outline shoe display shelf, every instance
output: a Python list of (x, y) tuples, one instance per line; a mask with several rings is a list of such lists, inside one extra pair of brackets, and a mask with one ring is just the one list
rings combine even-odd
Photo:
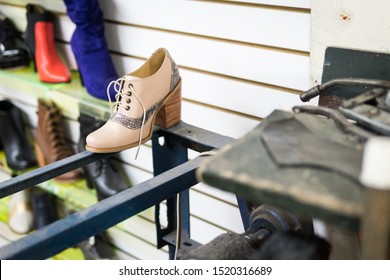
[(71, 82), (67, 83), (44, 83), (39, 80), (38, 74), (34, 72), (32, 62), (29, 67), (4, 70), (0, 71), (0, 96), (15, 101), (36, 105), (38, 98), (54, 101), (62, 111), (63, 116), (76, 120), (81, 113), (95, 117), (106, 121), (110, 117), (109, 105), (107, 101), (98, 99), (88, 94), (85, 88), (81, 85), (79, 73), (76, 71), (71, 71)]
[[(29, 67), (4, 70), (0, 71), (0, 99), (8, 99), (29, 109), (31, 114), (32, 107), (34, 111), (40, 98), (49, 101), (53, 101), (60, 108), (64, 118), (76, 121), (81, 113), (90, 116), (103, 120), (107, 120), (110, 115), (109, 103), (89, 95), (81, 84), (78, 71), (72, 71), (72, 79), (70, 83), (43, 83), (39, 81), (38, 74), (34, 71), (32, 63)], [(150, 244), (150, 249), (145, 250), (140, 242), (129, 229), (134, 227), (138, 219), (154, 220), (154, 209), (148, 209), (140, 213), (142, 218), (136, 216), (131, 219), (122, 222), (107, 230), (107, 236), (115, 256), (119, 259), (136, 259), (145, 257), (149, 254), (153, 254), (153, 257), (157, 259), (166, 259), (168, 254), (165, 249), (155, 250), (155, 244)], [(41, 183), (37, 186), (58, 197), (68, 208), (77, 211), (89, 207), (97, 202), (96, 190), (88, 189), (85, 178), (73, 183), (59, 183), (52, 179)], [(1, 214), (1, 223), (6, 226), (7, 220), (7, 198), (0, 200)], [(15, 239), (23, 237), (13, 234), (13, 238), (5, 237), (9, 242)], [(153, 231), (150, 237), (147, 233), (147, 239), (155, 239)], [(5, 163), (5, 157), (2, 151), (0, 156)], [(143, 233), (145, 237), (145, 228), (139, 228)], [(139, 249), (143, 247), (143, 252)], [(136, 254), (141, 251), (141, 255)], [(74, 139), (78, 138), (73, 136)]]
[[(0, 247), (19, 239), (25, 236), (26, 234), (17, 233), (12, 231), (8, 224), (9, 214), (9, 203), (10, 197), (7, 197), (0, 199)], [(80, 248), (74, 247), (75, 248), (70, 248), (50, 258), (56, 260), (80, 260), (84, 259), (83, 253)], [(4, 152), (0, 152), (0, 162), (5, 165), (1, 167), (0, 174), (0, 182), (9, 179), (12, 175), (12, 171), (7, 167)], [(75, 186), (71, 186), (68, 190), (74, 190), (76, 195), (81, 192), (82, 188), (78, 188)], [(93, 195), (84, 195), (84, 200), (88, 199), (93, 200)], [(45, 182), (45, 184), (42, 184), (42, 188), (47, 189), (44, 185), (51, 186), (50, 182)], [(50, 187), (53, 189), (53, 186)]]
[[(29, 66), (31, 67), (0, 71), (0, 97), (4, 98), (16, 103), (24, 104), (33, 108), (37, 106), (39, 98), (46, 100), (50, 100), (56, 103), (65, 118), (76, 120), (80, 113), (79, 106), (83, 109), (86, 114), (94, 116), (103, 117), (108, 113), (107, 102), (99, 100), (90, 96), (81, 85), (79, 79), (78, 72), (72, 71), (72, 82), (68, 83), (43, 83), (39, 81), (38, 75), (33, 69), (33, 65)], [(97, 202), (95, 190), (88, 189), (84, 178), (73, 183), (65, 184), (51, 180), (41, 183), (39, 186), (60, 198), (68, 202), (74, 210), (79, 210)], [(6, 161), (2, 152), (2, 162)]]

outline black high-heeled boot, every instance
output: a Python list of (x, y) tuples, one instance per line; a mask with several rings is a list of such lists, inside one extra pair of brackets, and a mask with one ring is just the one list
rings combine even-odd
[(29, 143), (26, 135), (23, 120), (22, 111), (9, 101), (3, 99), (0, 103), (0, 142), (4, 149), (8, 167), (14, 170), (21, 171), (36, 166), (37, 164), (36, 158), (32, 148)]
[[(100, 160), (84, 166), (83, 168), (88, 187), (92, 189), (96, 189), (98, 201), (116, 194), (128, 188), (128, 184), (126, 179), (120, 171), (117, 168), (110, 158), (107, 158)], [(78, 151), (80, 152), (85, 150), (86, 141), (85, 140), (87, 135), (93, 131), (101, 127), (104, 123), (86, 115), (81, 114), (79, 118), (80, 128), (80, 140), (78, 144)]]
[(34, 215), (34, 224), (36, 229), (39, 229), (54, 222), (59, 219), (56, 204), (56, 197), (53, 195), (37, 187), (32, 187), (32, 207)]
[(28, 66), (30, 62), (30, 58), (27, 46), (25, 42), (22, 38), (22, 34), (16, 27), (12, 21), (0, 12), (0, 68), (5, 69), (17, 67)]
[(93, 236), (84, 241), (79, 243), (78, 245), (82, 252), (86, 260), (100, 260), (117, 259), (117, 257), (114, 252), (112, 246), (109, 244), (104, 232), (96, 236)]

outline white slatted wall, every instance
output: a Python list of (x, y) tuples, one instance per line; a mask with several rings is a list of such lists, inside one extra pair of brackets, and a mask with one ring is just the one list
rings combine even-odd
[[(290, 110), (293, 105), (300, 104), (298, 93), (310, 87), (309, 59), (310, 41), (310, 0), (249, 0), (229, 1), (181, 0), (177, 1), (159, 0), (101, 0), (100, 4), (106, 20), (106, 37), (116, 68), (121, 76), (139, 67), (158, 47), (166, 47), (179, 66), (183, 81), (183, 121), (225, 135), (237, 138), (245, 134), (276, 108)], [(243, 229), (234, 195), (200, 184), (191, 189), (191, 237), (198, 242), (206, 243), (218, 235), (227, 231), (242, 233)], [(121, 251), (119, 258), (154, 259), (167, 259), (166, 250), (155, 250), (156, 237), (153, 221), (153, 208), (122, 223), (124, 231), (110, 230), (113, 242)], [(64, 3), (60, 0), (48, 1), (30, 1), (0, 0), (0, 10), (14, 21), (22, 31), (26, 27), (25, 8), (26, 3), (38, 3), (57, 14), (58, 21), (57, 32), (58, 46), (72, 68), (77, 68), (69, 43), (74, 27), (67, 15)], [(134, 150), (123, 151), (117, 159), (122, 161), (133, 185), (152, 177), (151, 145), (147, 144), (142, 147), (139, 159), (134, 161)], [(35, 102), (19, 101), (18, 105), (29, 114), (30, 126), (36, 125)], [(68, 119), (68, 134), (71, 141), (77, 143), (79, 136), (77, 117)]]

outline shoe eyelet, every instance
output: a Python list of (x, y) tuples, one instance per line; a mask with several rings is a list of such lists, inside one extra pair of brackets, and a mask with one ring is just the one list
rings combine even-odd
[(127, 111), (130, 110), (130, 106), (126, 106), (126, 108), (125, 108)]
[(128, 88), (133, 88), (133, 84), (129, 83), (128, 86)]
[(128, 103), (131, 103), (131, 99), (126, 99), (127, 104)]

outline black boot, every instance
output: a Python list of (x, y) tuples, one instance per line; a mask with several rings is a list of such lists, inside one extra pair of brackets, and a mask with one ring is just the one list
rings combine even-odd
[[(118, 193), (128, 188), (128, 182), (121, 172), (119, 171), (110, 158), (103, 159), (84, 166), (83, 168), (88, 187), (96, 189), (98, 201)], [(84, 151), (86, 143), (85, 140), (87, 135), (92, 132), (101, 127), (104, 123), (86, 115), (81, 114), (79, 118), (80, 128), (80, 140), (78, 144), (78, 148), (79, 152)]]
[(107, 238), (103, 235), (105, 234), (103, 233), (96, 236), (93, 236), (86, 240), (78, 244), (79, 247), (83, 253), (84, 256), (86, 260), (94, 260), (113, 259), (117, 259), (117, 257), (114, 252), (112, 247), (108, 242)]
[(1, 145), (4, 149), (8, 167), (14, 170), (21, 171), (36, 166), (37, 164), (34, 152), (28, 141), (25, 131), (23, 120), (22, 111), (13, 104), (5, 99), (0, 102), (0, 139)]
[(38, 187), (32, 187), (32, 205), (34, 216), (34, 224), (36, 229), (39, 229), (54, 222), (59, 219), (56, 204), (56, 197), (50, 193), (43, 190)]
[(0, 12), (0, 46), (1, 44), (0, 53), (0, 68), (5, 69), (17, 67), (28, 66), (30, 62), (30, 58), (28, 49), (27, 45), (23, 39), (22, 34), (16, 27), (12, 21)]

